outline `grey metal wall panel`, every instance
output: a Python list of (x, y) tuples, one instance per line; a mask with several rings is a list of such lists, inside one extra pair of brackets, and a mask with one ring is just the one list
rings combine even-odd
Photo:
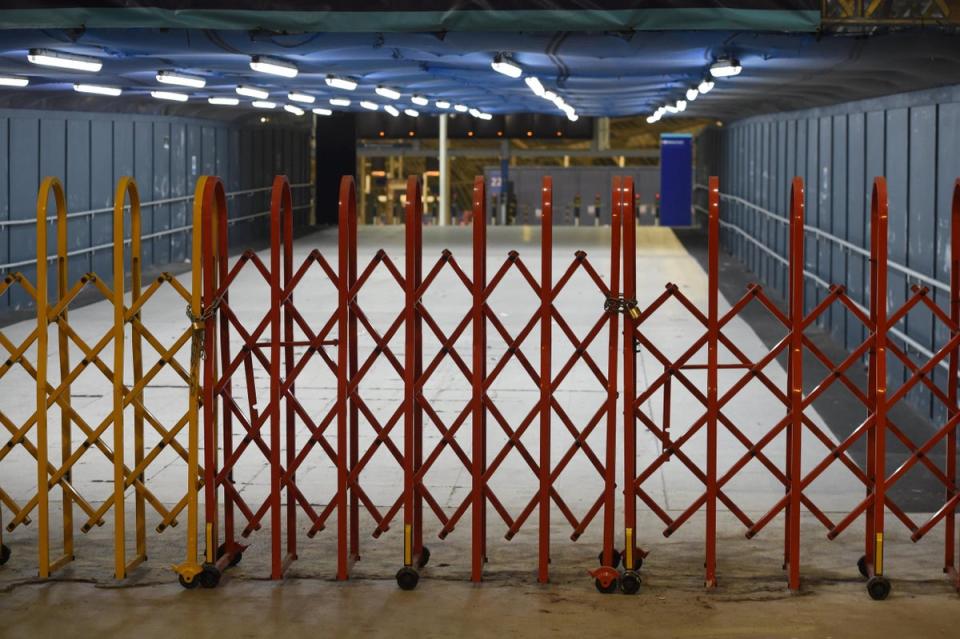
[[(800, 173), (807, 182), (807, 223), (861, 247), (868, 249), (870, 196), (874, 176), (886, 175), (890, 195), (889, 259), (945, 283), (949, 283), (952, 182), (960, 173), (960, 146), (956, 142), (956, 131), (960, 129), (960, 86), (941, 90), (908, 94), (793, 113), (776, 114), (743, 120), (724, 128), (722, 136), (724, 177), (723, 191), (746, 199), (778, 216), (785, 205), (790, 177)], [(866, 257), (827, 241), (813, 239), (807, 235), (805, 268), (824, 280), (844, 285), (853, 299), (862, 304), (869, 304), (869, 266)], [(948, 338), (947, 331), (926, 311), (915, 311), (898, 327), (927, 349), (934, 349)], [(863, 327), (846, 314), (834, 312), (828, 317), (831, 335), (848, 348), (855, 348), (866, 337)], [(753, 249), (734, 234), (724, 233), (724, 242), (769, 285), (777, 289), (779, 279), (763, 267), (758, 269)], [(767, 229), (757, 226), (758, 215), (745, 207), (723, 206), (722, 216), (763, 242)], [(889, 269), (888, 307), (900, 306), (914, 282), (895, 269)], [(779, 193), (756, 189), (755, 170), (748, 159), (758, 153), (775, 176), (769, 181)], [(908, 400), (923, 411), (942, 416), (943, 410), (921, 386), (910, 394)], [(904, 380), (905, 368), (891, 357), (888, 365), (892, 388)], [(758, 147), (754, 140), (765, 137), (768, 125), (776, 128), (768, 153), (765, 141)], [(947, 307), (946, 295), (941, 291), (931, 293), (943, 308)], [(805, 291), (810, 306), (813, 283), (809, 281)], [(817, 285), (816, 296), (824, 295)]]
[[(221, 174), (229, 191), (269, 187), (274, 167), (289, 167), (293, 183), (307, 181), (309, 135), (282, 127), (241, 128), (224, 123), (177, 118), (101, 113), (0, 110), (0, 221), (11, 219), (34, 220), (38, 185), (44, 175), (57, 175), (65, 184), (69, 212), (112, 207), (116, 182), (122, 174), (136, 177), (143, 202), (192, 195), (196, 179), (203, 173)], [(112, 212), (71, 218), (68, 229), (69, 249), (82, 252), (69, 258), (72, 281), (85, 272), (94, 271), (108, 281), (112, 276)], [(0, 226), (0, 264), (35, 259), (35, 226), (27, 224), (20, 226)], [(184, 231), (144, 241), (144, 263), (148, 266), (186, 259), (191, 231)], [(150, 233), (192, 224), (190, 202), (143, 207), (143, 233)], [(259, 158), (256, 170), (249, 166), (254, 154), (242, 155), (241, 140), (249, 140), (252, 132), (275, 139), (268, 163)], [(258, 213), (268, 206), (269, 194), (259, 193), (255, 196), (230, 199), (231, 215)], [(265, 219), (238, 224), (233, 241), (245, 244), (267, 232)], [(16, 290), (0, 299), (0, 313), (27, 305), (27, 298)], [(36, 279), (34, 266), (18, 267), (31, 280)], [(53, 224), (49, 225), (49, 251), (56, 249)], [(298, 191), (295, 202), (309, 202), (307, 191)], [(129, 237), (129, 217), (125, 224)], [(90, 247), (103, 247), (91, 252)]]

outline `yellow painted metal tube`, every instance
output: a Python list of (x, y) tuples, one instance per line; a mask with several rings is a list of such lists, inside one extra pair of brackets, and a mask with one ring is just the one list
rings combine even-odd
[[(133, 254), (139, 256), (141, 228), (139, 193), (134, 179), (125, 175), (118, 183), (114, 199), (113, 226), (113, 298), (114, 308), (113, 345), (114, 358), (113, 373), (113, 420), (114, 511), (115, 519), (114, 535), (115, 577), (122, 580), (126, 575), (125, 515), (124, 420), (124, 386), (123, 382), (125, 365), (124, 357), (125, 327), (126, 322), (124, 304), (125, 277), (124, 252), (124, 209), (128, 197), (130, 202), (131, 224), (131, 237), (133, 245)], [(139, 385), (135, 385), (131, 393), (138, 392)]]
[[(58, 307), (70, 292), (68, 265), (67, 221), (65, 215), (57, 215), (57, 291)], [(73, 499), (67, 486), (72, 486), (72, 473), (68, 471), (62, 484), (62, 516), (63, 550), (64, 556), (72, 558), (74, 554), (73, 531)], [(60, 404), (61, 424), (61, 464), (67, 460), (72, 452), (71, 429), (71, 390), (68, 382), (64, 390)], [(59, 365), (61, 381), (68, 377), (70, 370), (69, 347), (68, 337), (63, 328), (68, 319), (66, 307), (62, 313), (53, 317), (57, 324)]]
[(36, 241), (37, 267), (36, 300), (37, 332), (36, 420), (38, 505), (38, 573), (41, 578), (49, 577), (51, 570), (49, 540), (49, 485), (47, 476), (48, 470), (47, 403), (48, 312), (47, 215), (50, 194), (53, 193), (56, 208), (57, 224), (66, 227), (66, 200), (61, 182), (56, 177), (46, 177), (41, 184), (37, 200), (37, 218)]

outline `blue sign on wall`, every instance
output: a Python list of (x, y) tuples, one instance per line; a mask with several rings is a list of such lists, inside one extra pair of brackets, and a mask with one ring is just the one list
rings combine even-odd
[(661, 186), (660, 191), (660, 224), (664, 226), (691, 226), (692, 186), (692, 136), (688, 134), (661, 134), (660, 163)]

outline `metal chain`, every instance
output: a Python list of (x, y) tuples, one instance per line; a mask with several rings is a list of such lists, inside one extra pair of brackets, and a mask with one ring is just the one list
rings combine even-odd
[(614, 297), (608, 296), (604, 303), (604, 311), (611, 313), (621, 313), (628, 314), (634, 319), (639, 319), (639, 312), (637, 308), (637, 301), (634, 299), (628, 299), (624, 297)]
[(194, 315), (189, 303), (186, 308), (186, 315), (191, 322), (192, 330), (192, 349), (191, 356), (193, 362), (205, 358), (205, 325), (206, 321), (214, 317), (219, 307), (222, 300), (222, 296), (217, 296), (211, 304), (202, 310), (199, 315)]

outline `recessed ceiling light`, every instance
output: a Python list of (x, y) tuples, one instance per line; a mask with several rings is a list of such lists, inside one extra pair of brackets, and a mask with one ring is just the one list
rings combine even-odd
[(183, 102), (188, 101), (188, 95), (182, 93), (165, 91), (151, 91), (151, 96), (157, 99), (172, 101)]
[(522, 68), (502, 54), (498, 54), (491, 63), (491, 67), (497, 72), (512, 78), (519, 78), (523, 72)]
[(738, 60), (730, 58), (722, 58), (713, 63), (710, 68), (710, 73), (713, 77), (718, 78), (730, 77), (738, 75), (743, 69)]
[(533, 93), (539, 97), (543, 96), (545, 92), (545, 89), (539, 79), (534, 76), (529, 76), (525, 78), (525, 82), (529, 88), (533, 91)]
[(276, 106), (275, 102), (258, 100), (251, 103), (254, 108), (265, 109), (274, 109)]
[(121, 89), (117, 87), (88, 84), (74, 84), (73, 87), (75, 91), (83, 93), (110, 96), (115, 97), (121, 95), (122, 91)]
[(215, 105), (235, 106), (239, 104), (239, 100), (237, 98), (229, 97), (208, 97), (208, 103)]
[(29, 62), (37, 65), (89, 72), (99, 72), (102, 67), (102, 61), (95, 57), (72, 54), (46, 49), (30, 49), (27, 57)]
[(290, 92), (287, 96), (289, 100), (309, 104), (313, 104), (316, 98), (313, 96), (307, 94), (296, 92)]
[(429, 100), (425, 97), (420, 95), (413, 95), (411, 98), (411, 102), (416, 105), (421, 106), (426, 106), (429, 104)]
[(315, 108), (311, 110), (314, 114), (322, 116), (328, 116), (332, 115), (333, 111), (329, 109), (325, 108)]
[(174, 72), (161, 70), (156, 75), (156, 80), (161, 83), (196, 88), (203, 88), (206, 84), (206, 80), (202, 77)]
[(294, 105), (287, 104), (282, 108), (286, 111), (297, 116), (300, 116), (304, 115), (304, 110), (301, 108)]
[(329, 103), (333, 106), (345, 107), (350, 106), (351, 100), (343, 98), (329, 98)]
[(391, 100), (396, 100), (400, 98), (401, 94), (400, 92), (385, 86), (378, 85), (375, 90), (376, 93), (381, 96)]
[(237, 94), (244, 96), (262, 100), (266, 99), (269, 95), (268, 91), (247, 85), (238, 85), (235, 90)]
[(29, 79), (24, 77), (10, 76), (0, 76), (0, 86), (17, 87), (26, 87), (29, 83)]
[(327, 75), (325, 79), (326, 84), (331, 87), (351, 91), (355, 90), (357, 87), (357, 82), (349, 79), (331, 75)]
[(250, 69), (261, 73), (291, 78), (298, 76), (298, 68), (292, 63), (282, 60), (257, 55), (251, 56)]

